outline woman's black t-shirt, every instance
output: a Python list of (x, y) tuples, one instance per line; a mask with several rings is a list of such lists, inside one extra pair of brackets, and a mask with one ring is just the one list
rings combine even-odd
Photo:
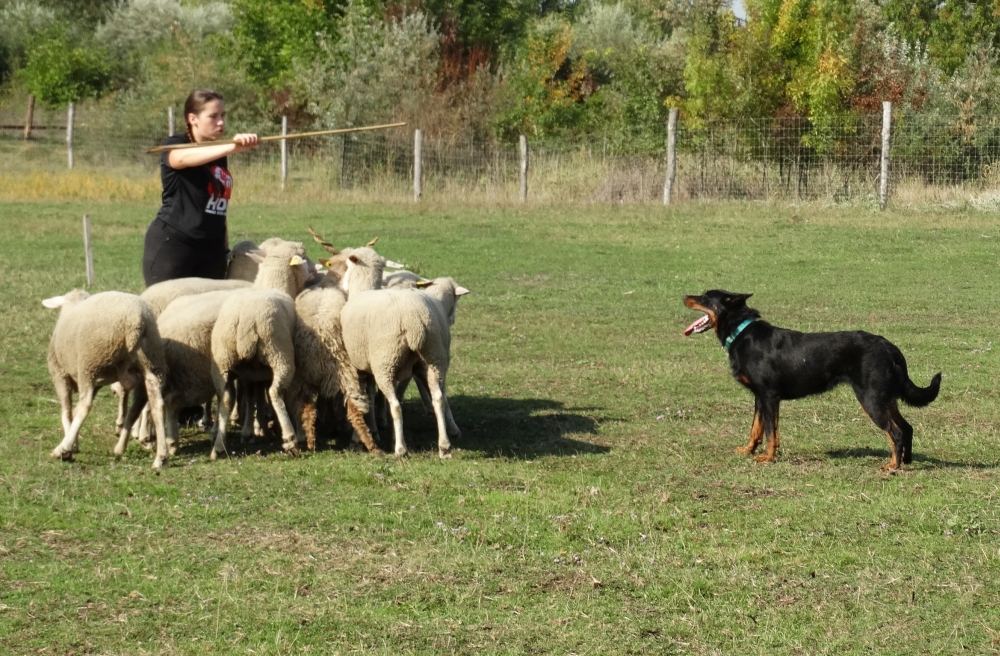
[[(203, 165), (179, 169), (172, 168), (168, 162), (169, 151), (161, 153), (162, 205), (157, 215), (158, 219), (190, 239), (205, 245), (219, 244), (224, 252), (228, 247), (226, 217), (233, 181), (229, 172), (227, 158), (223, 157)], [(167, 138), (162, 145), (186, 144), (191, 142), (187, 134), (179, 134)]]

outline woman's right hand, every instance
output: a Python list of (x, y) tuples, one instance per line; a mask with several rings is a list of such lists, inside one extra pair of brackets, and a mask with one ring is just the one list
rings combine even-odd
[(245, 134), (238, 134), (233, 137), (233, 139), (236, 143), (236, 147), (233, 152), (242, 152), (253, 148), (260, 144), (260, 141), (257, 135), (258, 134), (249, 133)]

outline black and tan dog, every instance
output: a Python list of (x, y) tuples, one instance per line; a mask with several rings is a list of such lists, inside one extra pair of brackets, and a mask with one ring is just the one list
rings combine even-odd
[(825, 392), (842, 383), (850, 383), (864, 410), (876, 425), (887, 433), (892, 446), (890, 462), (881, 469), (894, 472), (903, 463), (911, 463), (913, 429), (900, 414), (897, 403), (900, 398), (910, 406), (923, 407), (934, 401), (939, 392), (941, 373), (936, 374), (927, 388), (919, 388), (909, 379), (905, 358), (899, 349), (883, 337), (860, 331), (805, 333), (776, 327), (762, 320), (758, 311), (745, 305), (750, 295), (711, 290), (700, 296), (686, 296), (683, 300), (688, 308), (706, 313), (685, 330), (686, 336), (713, 328), (729, 357), (733, 376), (755, 395), (755, 410), (749, 444), (736, 450), (751, 455), (766, 436), (768, 441), (765, 454), (755, 457), (760, 462), (773, 461), (779, 444), (778, 421), (780, 402)]

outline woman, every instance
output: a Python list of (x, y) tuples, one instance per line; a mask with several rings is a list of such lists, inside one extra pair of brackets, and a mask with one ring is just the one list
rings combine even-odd
[[(166, 280), (184, 277), (225, 278), (228, 248), (226, 215), (232, 188), (232, 177), (228, 171), (227, 155), (252, 149), (260, 143), (256, 134), (237, 134), (233, 139), (238, 143), (167, 151), (161, 154), (162, 206), (146, 233), (143, 260), (143, 273), (147, 286)], [(187, 129), (185, 134), (168, 137), (163, 143), (168, 145), (217, 141), (223, 134), (225, 125), (225, 109), (222, 95), (209, 89), (199, 89), (192, 92), (185, 102), (184, 113)]]

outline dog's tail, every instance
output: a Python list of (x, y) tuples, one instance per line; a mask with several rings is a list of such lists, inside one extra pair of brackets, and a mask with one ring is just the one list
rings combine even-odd
[(941, 379), (941, 373), (937, 373), (933, 378), (929, 386), (925, 388), (921, 388), (917, 386), (904, 373), (904, 380), (902, 400), (908, 405), (916, 407), (922, 407), (928, 405), (937, 398), (939, 391)]

